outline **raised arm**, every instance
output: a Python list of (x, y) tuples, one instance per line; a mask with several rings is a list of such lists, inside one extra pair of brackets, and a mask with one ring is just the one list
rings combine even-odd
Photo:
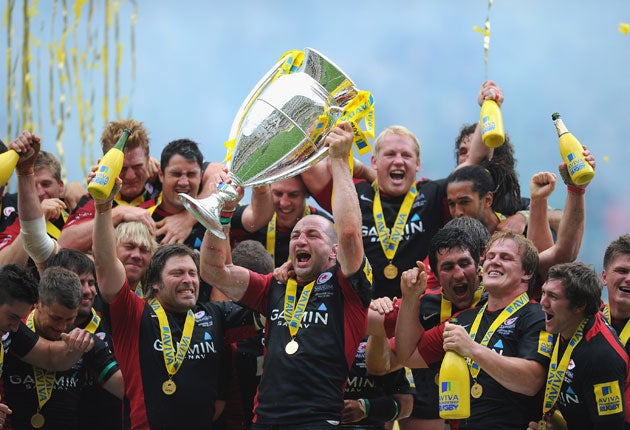
[[(230, 222), (233, 211), (239, 201), (235, 202), (226, 202), (221, 213), (221, 219), (226, 239), (222, 239), (207, 231), (205, 232), (200, 251), (200, 277), (205, 281), (222, 292), (230, 299), (236, 301), (240, 300), (246, 292), (249, 282), (249, 270), (239, 266), (232, 264), (231, 253), (231, 249), (229, 241), (230, 231)], [(226, 174), (216, 175), (215, 182), (217, 183), (230, 181)], [(243, 195), (242, 189), (239, 191), (239, 200)]]
[(534, 174), (530, 182), (530, 203), (529, 220), (527, 232), (527, 238), (531, 240), (539, 252), (541, 252), (553, 246), (553, 239), (550, 227), (548, 221), (548, 199), (555, 188), (556, 180), (556, 176), (550, 172), (541, 172)]
[(56, 252), (58, 247), (54, 239), (49, 237), (46, 230), (46, 222), (37, 191), (34, 173), (34, 164), (40, 149), (40, 140), (38, 136), (25, 131), (11, 143), (10, 147), (22, 154), (16, 167), (18, 190), (18, 212), (21, 231), (15, 242), (23, 246), (21, 250), (15, 252), (25, 253), (32, 258), (40, 270), (46, 267), (48, 261)]
[(395, 332), (396, 336), (395, 344), (396, 348), (397, 360), (401, 362), (407, 361), (413, 354), (417, 350), (417, 346), (425, 330), (420, 323), (419, 317), (420, 295), (423, 294), (426, 288), (427, 280), (426, 268), (422, 262), (416, 261), (417, 267), (404, 271), (401, 277), (401, 286), (402, 298), (396, 324)]
[(271, 220), (275, 212), (274, 204), (269, 184), (265, 186), (257, 187), (252, 188), (251, 203), (246, 206), (243, 212), (241, 221), (245, 230), (249, 232), (255, 232), (268, 224)]
[[(574, 261), (577, 257), (580, 249), (585, 227), (585, 194), (588, 183), (580, 186), (575, 185), (571, 180), (566, 169), (566, 165), (563, 162), (559, 167), (560, 174), (567, 187), (567, 193), (565, 205), (561, 222), (558, 231), (556, 243), (550, 248), (539, 254), (539, 274), (542, 279), (546, 279), (548, 269), (552, 266), (556, 264)], [(585, 148), (584, 152), (585, 158), (594, 169), (596, 165), (594, 156)]]
[(325, 144), (329, 147), (329, 155), (331, 172), (333, 180), (333, 198), (332, 205), (334, 222), (338, 237), (337, 259), (344, 274), (348, 276), (357, 272), (361, 266), (364, 256), (363, 243), (361, 235), (362, 221), (358, 198), (351, 173), (348, 158), (351, 153), (353, 138), (352, 126), (345, 122), (334, 128), (326, 138)]
[(125, 283), (126, 274), (124, 266), (117, 257), (116, 246), (116, 240), (112, 218), (112, 202), (122, 183), (121, 179), (117, 177), (115, 186), (107, 200), (103, 201), (96, 200), (95, 208), (94, 227), (92, 235), (92, 249), (100, 295), (107, 302), (111, 302), (117, 295)]

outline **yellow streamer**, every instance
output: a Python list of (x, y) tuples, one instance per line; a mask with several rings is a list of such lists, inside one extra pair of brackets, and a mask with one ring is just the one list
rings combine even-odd
[(630, 32), (630, 24), (628, 23), (622, 23), (624, 22), (620, 23), (619, 22), (618, 31), (624, 35), (628, 35)]
[(491, 33), (490, 26), (490, 11), (492, 6), (493, 0), (488, 0), (487, 16), (484, 25), (483, 29), (477, 26), (473, 26), (473, 30), (483, 35), (484, 61), (484, 72), (485, 80), (489, 79), (488, 78), (488, 62), (490, 43), (490, 37)]

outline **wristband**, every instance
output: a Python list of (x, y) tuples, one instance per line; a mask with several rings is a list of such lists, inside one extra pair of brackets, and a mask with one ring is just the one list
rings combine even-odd
[(34, 171), (22, 172), (20, 172), (16, 170), (16, 175), (19, 177), (34, 176)]
[(231, 222), (232, 217), (231, 216), (229, 217), (220, 216), (220, 224), (224, 226), (227, 225), (229, 225)]
[(362, 410), (364, 414), (363, 418), (367, 418), (369, 416), (370, 410), (370, 403), (369, 399), (365, 398), (361, 398), (356, 401), (360, 404), (359, 405), (360, 409)]
[(371, 400), (371, 408), (370, 408), (372, 412), (370, 416), (371, 419), (385, 422), (390, 421), (394, 421), (398, 417), (399, 413), (399, 405), (397, 401), (394, 397), (390, 396), (376, 398)]
[(527, 226), (529, 222), (529, 220), (530, 210), (521, 210), (517, 212), (517, 213), (522, 215), (525, 219), (526, 223)]
[(113, 206), (112, 201), (104, 201), (106, 202), (99, 203), (95, 203), (95, 207), (98, 213), (102, 214), (112, 209)]
[(571, 185), (567, 185), (567, 188), (568, 192), (574, 193), (577, 194), (585, 194), (586, 190), (586, 188), (579, 188)]

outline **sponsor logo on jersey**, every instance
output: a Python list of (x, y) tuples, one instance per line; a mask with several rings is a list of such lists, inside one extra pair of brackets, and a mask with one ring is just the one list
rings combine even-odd
[[(326, 306), (322, 303), (317, 310), (306, 310), (303, 315), (300, 326), (300, 329), (307, 329), (311, 325), (328, 325), (328, 317), (329, 315)], [(286, 326), (287, 324), (284, 315), (284, 310), (278, 309), (273, 309), (268, 320), (279, 326)]]
[[(404, 228), (401, 241), (408, 241), (413, 234), (422, 233), (425, 231), (422, 221), (418, 218), (412, 216), (407, 222)], [(369, 240), (369, 242), (379, 242), (379, 236), (375, 226), (368, 226), (362, 225), (362, 237), (367, 237)], [(387, 227), (388, 235), (390, 229)]]
[(539, 334), (538, 349), (538, 353), (550, 358), (553, 350), (554, 340), (552, 334), (542, 329)]
[(608, 382), (599, 384), (595, 384), (593, 388), (597, 405), (598, 415), (602, 416), (606, 415), (610, 415), (623, 412), (622, 398), (618, 380)]
[[(187, 353), (186, 360), (200, 360), (204, 359), (208, 356), (217, 352), (217, 348), (210, 335), (210, 339), (209, 340), (206, 335), (203, 341), (199, 341), (190, 344)], [(156, 339), (153, 344), (154, 350), (158, 351), (162, 354), (162, 343), (160, 339)], [(175, 346), (176, 350), (179, 348), (179, 342), (176, 342)], [(204, 334), (209, 335), (207, 332)]]

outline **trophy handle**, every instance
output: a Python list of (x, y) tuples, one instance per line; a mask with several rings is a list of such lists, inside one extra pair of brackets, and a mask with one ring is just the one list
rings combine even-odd
[(203, 199), (196, 199), (184, 193), (180, 193), (177, 195), (187, 211), (210, 232), (220, 239), (227, 239), (223, 231), (223, 227), (220, 222), (220, 214), (226, 201), (236, 201), (238, 194), (236, 188), (231, 184), (221, 183), (217, 185), (217, 191), (208, 197)]

